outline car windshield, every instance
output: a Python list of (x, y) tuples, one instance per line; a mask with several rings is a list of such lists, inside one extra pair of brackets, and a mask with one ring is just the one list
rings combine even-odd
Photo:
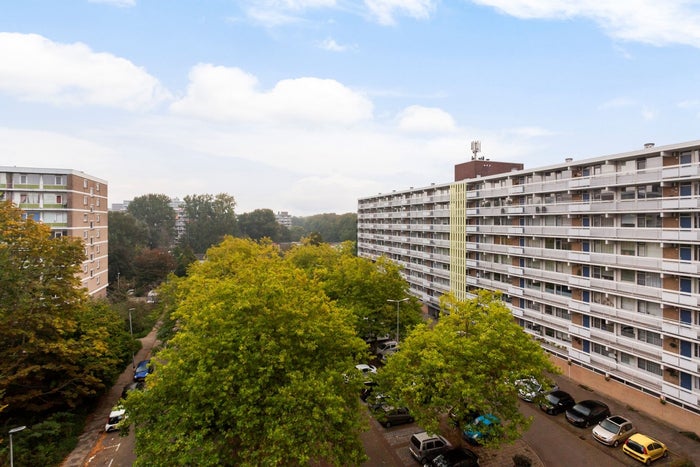
[(606, 419), (600, 422), (600, 426), (604, 429), (610, 432), (615, 434), (619, 433), (620, 429), (620, 426), (612, 422), (608, 419)]
[(547, 396), (546, 394), (546, 400), (552, 404), (555, 405), (559, 403), (560, 399), (560, 398), (552, 394), (548, 394)]
[(591, 408), (588, 407), (583, 405), (577, 404), (574, 408), (574, 410), (584, 416), (588, 416), (591, 412)]

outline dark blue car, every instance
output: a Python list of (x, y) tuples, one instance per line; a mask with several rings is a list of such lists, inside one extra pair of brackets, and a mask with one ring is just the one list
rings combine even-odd
[(144, 360), (139, 363), (134, 371), (134, 381), (144, 381), (148, 374), (152, 373), (152, 368), (150, 365), (150, 360)]

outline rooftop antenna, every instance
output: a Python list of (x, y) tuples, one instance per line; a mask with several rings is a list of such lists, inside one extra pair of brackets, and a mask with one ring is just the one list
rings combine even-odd
[(477, 140), (475, 140), (471, 142), (471, 150), (473, 154), (472, 159), (473, 160), (477, 160), (477, 156), (480, 151), (481, 153), (481, 142)]

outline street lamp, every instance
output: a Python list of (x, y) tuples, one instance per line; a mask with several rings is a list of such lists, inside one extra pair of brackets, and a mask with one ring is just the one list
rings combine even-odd
[(132, 368), (136, 369), (135, 368), (135, 358), (133, 350), (133, 337), (132, 316), (132, 311), (136, 309), (134, 308), (128, 308), (129, 316), (130, 331), (132, 342), (131, 344), (132, 348)]
[(399, 318), (400, 312), (399, 314), (400, 303), (409, 300), (409, 297), (397, 300), (391, 299), (387, 299), (387, 302), (394, 303), (396, 303), (396, 308), (397, 312), (396, 319), (396, 339), (397, 345), (399, 342)]
[(19, 426), (21, 427), (16, 427), (9, 430), (9, 434), (10, 454), (10, 467), (14, 467), (13, 458), (13, 447), (12, 436), (13, 434), (21, 431), (27, 428), (26, 426)]

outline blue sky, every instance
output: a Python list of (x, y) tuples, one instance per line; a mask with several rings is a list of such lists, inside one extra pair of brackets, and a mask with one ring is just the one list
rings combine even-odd
[(527, 168), (639, 149), (648, 141), (661, 145), (700, 139), (700, 2), (677, 0), (470, 0), (261, 0), (24, 0), (4, 3), (0, 17), (0, 165), (71, 168), (108, 180), (110, 204), (153, 192), (181, 198), (188, 194), (229, 193), (235, 197), (239, 214), (263, 207), (300, 216), (332, 212), (354, 212), (359, 197), (452, 181), (455, 164), (471, 159), (470, 140), (481, 140), (483, 156), (493, 160), (523, 162)]

